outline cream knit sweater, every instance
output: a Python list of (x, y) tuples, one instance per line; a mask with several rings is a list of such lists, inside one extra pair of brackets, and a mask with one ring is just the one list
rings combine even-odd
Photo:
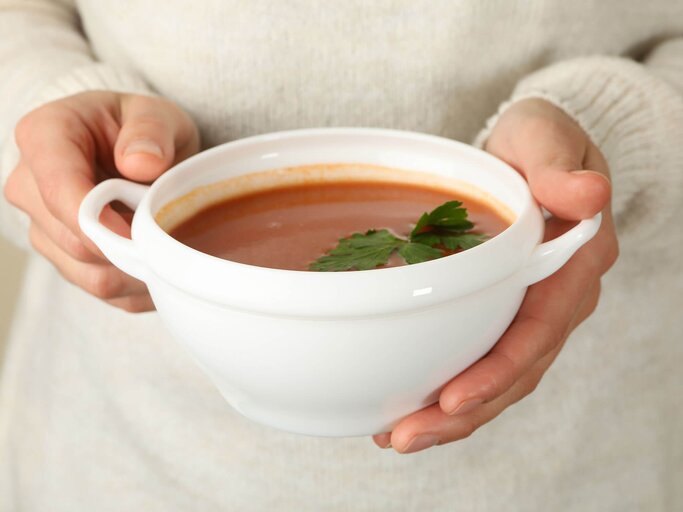
[[(0, 169), (4, 180), (17, 161), (11, 130), (23, 112), (49, 100), (91, 89), (158, 93), (177, 102), (195, 118), (206, 146), (253, 134), (291, 128), (321, 126), (372, 126), (416, 130), (471, 142), (505, 101), (539, 95), (561, 106), (581, 124), (606, 155), (613, 173), (615, 210), (622, 248), (620, 263), (606, 276), (600, 309), (575, 332), (537, 390), (467, 440), (406, 456), (377, 449), (369, 439), (318, 439), (287, 434), (256, 425), (232, 410), (167, 334), (155, 313), (133, 316), (107, 306), (63, 281), (48, 263), (32, 257), (0, 387), (0, 511), (10, 511), (400, 511), (666, 511), (683, 510), (683, 343), (683, 234), (679, 211), (683, 196), (683, 2), (671, 0), (490, 1), (486, 0), (283, 0), (77, 0), (0, 0)], [(26, 218), (0, 199), (1, 230), (20, 244), (26, 244)]]

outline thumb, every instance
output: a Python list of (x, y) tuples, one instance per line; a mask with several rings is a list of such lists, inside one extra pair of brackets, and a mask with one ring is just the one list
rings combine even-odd
[(608, 204), (611, 193), (611, 185), (605, 168), (593, 167), (586, 169), (586, 161), (576, 154), (562, 153), (562, 149), (541, 143), (537, 147), (538, 153), (521, 163), (520, 168), (526, 177), (533, 195), (539, 203), (557, 217), (568, 220), (579, 220), (592, 217), (602, 210)]
[(121, 104), (121, 126), (114, 149), (116, 167), (124, 177), (136, 181), (149, 182), (154, 180), (174, 164), (179, 147), (186, 144), (186, 139), (191, 136), (194, 127), (185, 114), (177, 107), (168, 101), (157, 98), (137, 96), (123, 96)]
[(520, 102), (518, 110), (514, 106), (500, 119), (487, 144), (487, 150), (510, 164), (523, 174), (528, 181), (532, 194), (539, 203), (557, 217), (568, 220), (579, 220), (592, 217), (608, 205), (612, 193), (607, 165), (599, 150), (593, 145), (580, 127), (562, 111), (544, 101), (533, 104)]

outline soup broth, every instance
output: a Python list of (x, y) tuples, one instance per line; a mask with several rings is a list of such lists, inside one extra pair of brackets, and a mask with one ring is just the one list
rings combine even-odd
[[(469, 218), (475, 225), (473, 232), (496, 236), (511, 224), (505, 217), (490, 206), (466, 196), (448, 190), (402, 183), (350, 181), (348, 182), (306, 183), (253, 192), (216, 203), (201, 210), (169, 230), (169, 234), (185, 245), (205, 253), (232, 261), (270, 268), (293, 270), (307, 270), (311, 263), (337, 245), (339, 239), (371, 229), (387, 229), (397, 236), (406, 238), (421, 215), (448, 201), (459, 200), (468, 211)], [(395, 253), (385, 266), (397, 266), (406, 263)]]

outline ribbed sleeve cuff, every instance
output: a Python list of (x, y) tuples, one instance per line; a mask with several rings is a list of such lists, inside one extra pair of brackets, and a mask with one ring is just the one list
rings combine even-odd
[(653, 73), (645, 66), (624, 58), (597, 56), (574, 59), (558, 63), (529, 75), (518, 84), (509, 100), (503, 103), (476, 138), (474, 144), (482, 147), (501, 114), (515, 102), (527, 98), (541, 98), (559, 107), (578, 122), (607, 159), (611, 172), (613, 184), (613, 210), (621, 238), (642, 237), (673, 225), (674, 207), (679, 205), (683, 199), (683, 96), (667, 81)]
[[(133, 73), (121, 70), (102, 64), (93, 64), (76, 68), (58, 78), (49, 85), (43, 88), (26, 100), (21, 108), (16, 110), (17, 117), (8, 126), (15, 126), (21, 116), (46, 103), (75, 94), (88, 91), (103, 90), (125, 93), (152, 94), (148, 85), (140, 78)], [(22, 212), (8, 204), (2, 204), (0, 208), (0, 229), (4, 236), (22, 248), (28, 248), (28, 239), (27, 235), (29, 220), (27, 216)], [(0, 159), (0, 182), (3, 188), (11, 172), (16, 166), (19, 161), (19, 152), (12, 132), (4, 135), (4, 142)], [(0, 202), (6, 202), (4, 195), (0, 195)]]

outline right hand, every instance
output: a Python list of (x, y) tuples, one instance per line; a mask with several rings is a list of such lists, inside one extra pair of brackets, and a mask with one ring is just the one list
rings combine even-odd
[[(186, 113), (170, 101), (155, 97), (98, 91), (82, 93), (49, 103), (27, 114), (17, 125), (15, 134), (20, 153), (20, 162), (9, 176), (5, 189), (5, 196), (10, 203), (27, 213), (31, 221), (29, 235), (32, 246), (53, 264), (64, 278), (88, 292), (114, 306), (130, 312), (151, 311), (154, 307), (145, 284), (115, 268), (81, 231), (78, 222), (78, 209), (85, 195), (99, 182), (112, 177), (121, 177), (140, 182), (151, 182), (176, 163), (196, 153), (200, 147), (197, 127)], [(105, 226), (123, 236), (130, 237), (130, 227), (122, 215), (110, 206), (105, 206), (100, 219)]]

